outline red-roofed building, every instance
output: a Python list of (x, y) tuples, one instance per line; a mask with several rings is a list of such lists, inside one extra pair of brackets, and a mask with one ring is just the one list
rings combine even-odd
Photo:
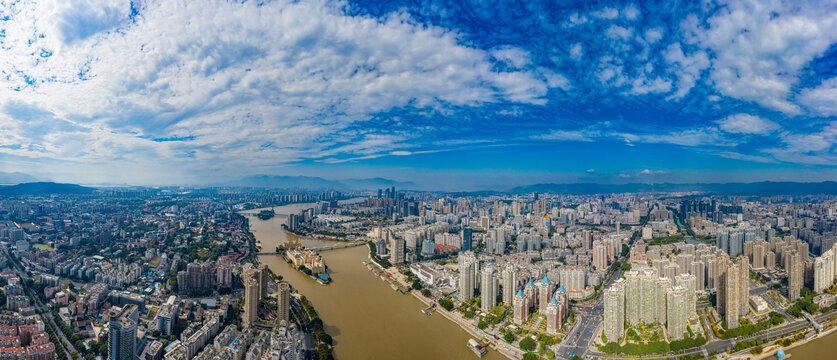
[(454, 253), (459, 251), (459, 247), (451, 245), (447, 245), (435, 244), (434, 245), (435, 254)]
[(49, 336), (46, 333), (42, 332), (41, 333), (33, 334), (30, 341), (30, 344), (35, 345), (42, 345), (50, 342)]
[(26, 360), (26, 353), (24, 347), (2, 347), (0, 350), (0, 359), (7, 360)]
[(27, 347), (26, 350), (25, 360), (55, 360), (55, 346), (51, 342), (46, 344), (38, 345), (32, 345)]
[(13, 336), (17, 336), (18, 334), (17, 327), (15, 326), (9, 326), (3, 325), (5, 326), (0, 326), (0, 335)]
[(0, 335), (0, 347), (17, 347), (21, 346), (20, 338), (18, 336)]

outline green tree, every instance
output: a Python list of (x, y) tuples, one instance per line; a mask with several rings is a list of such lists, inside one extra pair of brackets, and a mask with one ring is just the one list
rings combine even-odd
[(504, 341), (505, 341), (508, 343), (512, 343), (515, 339), (515, 338), (514, 334), (510, 331), (508, 333), (507, 331), (503, 337)]
[(520, 340), (519, 344), (520, 348), (521, 348), (528, 351), (533, 351), (535, 348), (537, 344), (536, 344), (535, 340), (530, 337), (526, 337)]
[(452, 301), (450, 299), (444, 298), (439, 301), (439, 305), (443, 307), (444, 309), (448, 311), (452, 310), (454, 306)]
[(531, 353), (527, 353), (523, 355), (523, 360), (539, 360), (539, 357), (535, 354)]

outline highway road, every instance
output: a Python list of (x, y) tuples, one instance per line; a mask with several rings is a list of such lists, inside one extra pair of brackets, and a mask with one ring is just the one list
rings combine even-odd
[[(577, 314), (578, 321), (576, 325), (568, 334), (561, 343), (556, 354), (558, 359), (569, 359), (576, 355), (582, 358), (586, 358), (587, 353), (591, 346), (593, 338), (601, 324), (601, 320), (603, 316), (603, 302), (604, 296), (600, 295), (593, 306), (573, 306)], [(621, 277), (622, 269), (618, 267), (608, 282), (602, 289), (606, 289), (614, 282)]]
[[(652, 358), (647, 356), (642, 358), (646, 360), (653, 359), (666, 359), (675, 356), (692, 355), (699, 354), (703, 355), (714, 352), (721, 353), (733, 347), (740, 342), (753, 340), (757, 338), (768, 339), (774, 339), (783, 337), (801, 330), (813, 329), (808, 321), (796, 321), (794, 322), (786, 322), (785, 325), (761, 331), (741, 338), (712, 341), (703, 346), (688, 350), (676, 355), (666, 355)], [(819, 315), (814, 317), (819, 324), (837, 318), (837, 309), (828, 313)], [(597, 357), (605, 359), (626, 359), (626, 356), (615, 356), (591, 350), (590, 354)]]

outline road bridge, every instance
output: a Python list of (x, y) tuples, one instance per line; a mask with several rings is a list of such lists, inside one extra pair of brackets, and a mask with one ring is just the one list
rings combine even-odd
[[(352, 243), (346, 243), (327, 246), (306, 248), (304, 249), (320, 252), (335, 250), (353, 247), (365, 245), (365, 242), (356, 242)], [(258, 252), (257, 255), (278, 255), (278, 252)]]

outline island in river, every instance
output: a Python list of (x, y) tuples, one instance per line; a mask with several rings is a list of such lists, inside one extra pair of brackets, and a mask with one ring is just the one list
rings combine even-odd
[(272, 218), (276, 215), (275, 214), (274, 210), (270, 209), (271, 210), (263, 210), (259, 212), (256, 216), (261, 220), (267, 220)]

